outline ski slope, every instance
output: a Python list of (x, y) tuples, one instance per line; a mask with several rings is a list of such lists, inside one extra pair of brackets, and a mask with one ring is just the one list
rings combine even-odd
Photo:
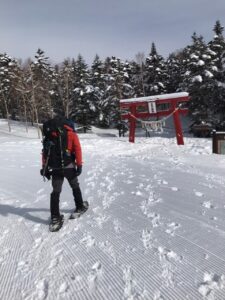
[(79, 135), (83, 150), (84, 169), (82, 174), (79, 178), (84, 197), (90, 204), (89, 211), (78, 220), (68, 220), (69, 214), (75, 208), (68, 182), (64, 184), (60, 205), (66, 220), (61, 231), (54, 233), (48, 232), (49, 214), (49, 195), (51, 191), (51, 182), (44, 182), (39, 174), (40, 164), (41, 143), (34, 128), (27, 135), (23, 127), (15, 126), (11, 134), (7, 134), (6, 122), (0, 121), (0, 229), (0, 300), (88, 299), (125, 300), (144, 299), (148, 300), (225, 299), (225, 162), (225, 156), (211, 154), (211, 140), (186, 137), (184, 146), (177, 146), (175, 138), (157, 137), (148, 138), (138, 137), (135, 144), (128, 143), (127, 138), (118, 138), (115, 132), (99, 132)]

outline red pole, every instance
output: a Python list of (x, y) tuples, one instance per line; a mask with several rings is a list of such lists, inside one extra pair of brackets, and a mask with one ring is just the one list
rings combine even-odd
[(174, 124), (176, 132), (177, 144), (180, 145), (184, 145), (183, 137), (182, 128), (179, 115), (179, 110), (177, 110), (179, 109), (175, 110), (174, 115), (173, 113)]
[(135, 116), (136, 112), (136, 106), (134, 105), (132, 105), (130, 109), (130, 113), (133, 115), (132, 117), (130, 114), (129, 117), (129, 142), (130, 142), (134, 143), (135, 141), (135, 132), (136, 124), (136, 120), (133, 116), (134, 116)]

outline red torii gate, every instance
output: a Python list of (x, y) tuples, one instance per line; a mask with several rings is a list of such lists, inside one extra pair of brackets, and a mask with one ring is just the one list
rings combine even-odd
[(180, 92), (169, 94), (159, 95), (144, 97), (129, 99), (124, 99), (120, 100), (121, 118), (129, 120), (129, 142), (134, 142), (135, 140), (136, 119), (139, 118), (143, 119), (150, 117), (165, 117), (170, 115), (173, 115), (175, 129), (176, 131), (177, 144), (182, 145), (184, 144), (181, 124), (179, 114), (185, 115), (189, 112), (187, 107), (182, 107), (181, 104), (189, 101), (189, 94), (185, 92)]

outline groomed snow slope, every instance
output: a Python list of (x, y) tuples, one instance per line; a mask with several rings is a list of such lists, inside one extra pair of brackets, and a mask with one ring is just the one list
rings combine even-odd
[(211, 139), (185, 138), (185, 146), (177, 146), (175, 138), (138, 138), (135, 144), (129, 144), (126, 138), (99, 136), (95, 134), (79, 134), (83, 150), (84, 166), (80, 181), (84, 198), (90, 202), (90, 210), (78, 220), (70, 221), (68, 217), (74, 206), (69, 185), (65, 182), (61, 200), (61, 211), (66, 217), (64, 226), (59, 233), (48, 232), (50, 182), (43, 182), (39, 174), (41, 145), (40, 140), (34, 138), (36, 133), (30, 131), (30, 138), (21, 136), (22, 129), (14, 131), (11, 135), (4, 133), (5, 122), (0, 122), (0, 229), (0, 300), (83, 299), (110, 300), (133, 299), (176, 300), (193, 299), (225, 299), (225, 176), (225, 156), (211, 154)]

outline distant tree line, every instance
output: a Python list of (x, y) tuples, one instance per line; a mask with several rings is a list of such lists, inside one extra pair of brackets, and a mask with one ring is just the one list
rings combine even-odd
[(203, 119), (222, 126), (225, 121), (225, 41), (221, 24), (217, 21), (213, 29), (214, 35), (211, 41), (206, 43), (201, 35), (193, 34), (191, 44), (180, 50), (171, 53), (167, 59), (163, 58), (158, 52), (153, 42), (149, 54), (145, 59), (144, 53), (138, 53), (134, 61), (124, 61), (115, 57), (107, 57), (103, 62), (97, 54), (92, 64), (88, 66), (81, 54), (75, 59), (65, 59), (61, 64), (51, 65), (43, 50), (38, 49), (34, 59), (28, 59), (26, 63), (16, 60), (5, 53), (0, 55), (0, 117), (10, 119), (17, 119), (34, 123), (40, 123), (53, 116), (57, 113), (73, 119), (86, 128), (93, 124), (104, 127), (108, 127), (118, 122), (120, 118), (119, 105), (119, 99), (138, 97), (183, 91), (189, 92), (191, 97), (190, 112), (193, 120), (197, 121)]

